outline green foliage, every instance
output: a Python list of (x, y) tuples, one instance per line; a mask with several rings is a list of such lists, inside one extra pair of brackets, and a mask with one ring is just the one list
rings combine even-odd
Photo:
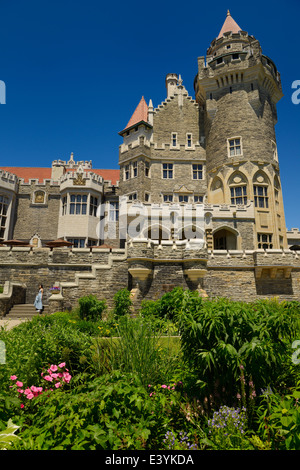
[(248, 304), (241, 302), (231, 302), (227, 299), (211, 300), (204, 300), (200, 299), (194, 303), (194, 309), (183, 307), (177, 318), (180, 324), (183, 354), (185, 359), (190, 366), (199, 372), (199, 377), (206, 385), (206, 393), (213, 395), (214, 399), (231, 404), (236, 394), (240, 392), (239, 382), (240, 372), (239, 366), (243, 364), (245, 368), (245, 375), (247, 379), (253, 381), (257, 390), (266, 386), (270, 383), (276, 383), (282, 367), (282, 363), (287, 361), (290, 356), (290, 344), (299, 331), (299, 310), (294, 310), (294, 305), (274, 303), (265, 301)]
[(113, 300), (114, 302), (114, 308), (113, 312), (115, 317), (118, 318), (127, 315), (131, 313), (132, 301), (130, 297), (130, 291), (127, 289), (122, 289), (115, 293)]
[(174, 419), (173, 413), (179, 406), (174, 393), (168, 396), (159, 394), (153, 399), (135, 376), (131, 374), (125, 374), (117, 372), (81, 384), (75, 389), (63, 393), (59, 390), (55, 391), (48, 397), (41, 395), (32, 402), (32, 411), (20, 433), (21, 440), (14, 447), (19, 450), (86, 450), (105, 449), (114, 450), (159, 448), (165, 434), (165, 430)]
[(149, 316), (156, 316), (165, 319), (175, 321), (177, 316), (182, 312), (182, 309), (192, 308), (195, 301), (201, 300), (197, 291), (193, 291), (185, 290), (181, 287), (177, 287), (170, 292), (165, 293), (161, 298), (155, 301), (142, 301), (140, 312), (141, 315), (146, 317)]
[(270, 393), (264, 394), (261, 398), (262, 403), (258, 409), (258, 416), (259, 430), (263, 438), (268, 442), (270, 447), (275, 450), (300, 450), (300, 408), (299, 404), (300, 394), (300, 388), (297, 388), (288, 395), (282, 396), (276, 393)]
[[(116, 306), (108, 319), (102, 320), (100, 315), (80, 316), (80, 307), (75, 311), (38, 316), (8, 331), (1, 329), (0, 336), (6, 347), (6, 363), (0, 366), (0, 436), (11, 422), (18, 426), (17, 435), (20, 439), (14, 439), (15, 431), (10, 429), (11, 444), (9, 449), (40, 450), (58, 449), (71, 450), (177, 449), (181, 450), (204, 449), (247, 449), (270, 450), (299, 449), (300, 422), (298, 401), (300, 397), (299, 388), (293, 388), (300, 378), (300, 366), (292, 361), (292, 342), (300, 338), (299, 318), (300, 306), (298, 302), (259, 301), (249, 304), (221, 299), (210, 300), (201, 298), (198, 293), (176, 288), (157, 301), (143, 302), (139, 317), (132, 318), (130, 294), (126, 289), (117, 293), (114, 300)], [(40, 385), (42, 368), (65, 361), (73, 379), (66, 389), (60, 389), (33, 397), (22, 410), (19, 399), (12, 396), (10, 375), (15, 375), (28, 386)], [(211, 428), (207, 419), (216, 419), (221, 410), (243, 406), (247, 408), (241, 420), (247, 419), (243, 432), (235, 426), (234, 410), (230, 411), (231, 420), (226, 421), (226, 426)], [(276, 393), (260, 392), (270, 384)]]
[(9, 331), (0, 331), (0, 340), (5, 341), (6, 351), (6, 364), (0, 366), (0, 384), (8, 383), (10, 375), (15, 375), (20, 376), (29, 386), (38, 384), (41, 370), (49, 364), (56, 364), (60, 362), (66, 362), (68, 367), (74, 374), (85, 370), (91, 356), (91, 349), (92, 341), (90, 335), (75, 329), (74, 325), (61, 318), (54, 315), (36, 316), (30, 321), (21, 324)]
[(79, 302), (79, 314), (81, 319), (92, 320), (98, 320), (102, 318), (103, 313), (107, 307), (105, 300), (98, 300), (96, 296), (89, 295), (80, 298), (78, 302)]
[(130, 373), (134, 373), (145, 386), (151, 382), (156, 382), (165, 378), (173, 372), (174, 368), (174, 360), (176, 360), (176, 356), (171, 355), (167, 344), (164, 348), (160, 340), (161, 335), (152, 329), (150, 324), (141, 317), (133, 318), (127, 315), (120, 318), (117, 329), (119, 340), (111, 342), (111, 366), (113, 370), (119, 369)]
[(14, 434), (19, 428), (19, 426), (15, 425), (10, 418), (7, 424), (7, 428), (2, 431), (0, 431), (0, 450), (7, 450), (11, 448), (12, 448), (13, 443), (20, 438)]

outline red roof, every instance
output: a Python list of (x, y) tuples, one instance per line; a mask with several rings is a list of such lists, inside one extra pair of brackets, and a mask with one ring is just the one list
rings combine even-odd
[(102, 169), (93, 169), (89, 171), (91, 171), (94, 173), (99, 175), (102, 176), (105, 181), (111, 181), (112, 185), (115, 185), (118, 180), (119, 182), (120, 178), (120, 170)]
[[(23, 178), (25, 183), (29, 183), (29, 179), (36, 179), (41, 182), (45, 179), (51, 179), (51, 175), (52, 171), (51, 168), (24, 167), (0, 167), (0, 169), (16, 175), (18, 178)], [(102, 176), (105, 181), (111, 181), (112, 185), (115, 185), (118, 180), (119, 182), (120, 176), (120, 170), (100, 169), (92, 169), (90, 170), (86, 170)], [(70, 168), (68, 171), (72, 171)]]
[(133, 126), (138, 123), (142, 121), (147, 122), (148, 120), (148, 106), (144, 98), (145, 97), (142, 97), (139, 103), (132, 116), (124, 130)]
[(230, 13), (230, 11), (228, 10), (226, 19), (220, 32), (217, 38), (218, 39), (222, 37), (224, 33), (228, 32), (237, 33), (242, 30), (240, 27), (231, 16)]
[(51, 179), (51, 168), (47, 168), (27, 167), (0, 167), (3, 170), (11, 173), (16, 175), (17, 177), (25, 179), (24, 180), (24, 182), (29, 182), (29, 179), (36, 179), (42, 182), (45, 179)]

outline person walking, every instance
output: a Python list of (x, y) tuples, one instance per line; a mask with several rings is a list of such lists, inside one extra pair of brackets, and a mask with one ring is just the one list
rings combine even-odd
[(39, 314), (40, 313), (41, 313), (43, 309), (43, 305), (42, 301), (43, 297), (43, 286), (41, 283), (39, 286), (39, 291), (35, 299), (34, 305)]

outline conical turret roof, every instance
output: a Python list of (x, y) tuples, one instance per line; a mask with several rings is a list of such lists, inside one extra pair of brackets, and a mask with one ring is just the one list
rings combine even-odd
[(142, 121), (147, 122), (148, 118), (148, 106), (143, 96), (142, 97), (132, 116), (124, 130), (129, 128), (137, 124)]
[(226, 19), (219, 34), (217, 38), (218, 39), (222, 37), (224, 33), (228, 32), (237, 33), (243, 29), (235, 22), (235, 21), (232, 17), (229, 10), (228, 9)]

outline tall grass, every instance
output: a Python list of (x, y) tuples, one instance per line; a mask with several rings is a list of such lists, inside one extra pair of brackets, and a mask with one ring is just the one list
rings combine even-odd
[(177, 356), (174, 352), (174, 347), (172, 342), (162, 341), (161, 334), (155, 330), (151, 329), (151, 325), (141, 317), (133, 318), (127, 315), (119, 319), (118, 330), (118, 339), (111, 339), (110, 358), (110, 365), (112, 370), (121, 370), (127, 373), (133, 373), (138, 377), (140, 382), (145, 386), (156, 383), (163, 383), (171, 377), (174, 372), (175, 365), (177, 362)]

